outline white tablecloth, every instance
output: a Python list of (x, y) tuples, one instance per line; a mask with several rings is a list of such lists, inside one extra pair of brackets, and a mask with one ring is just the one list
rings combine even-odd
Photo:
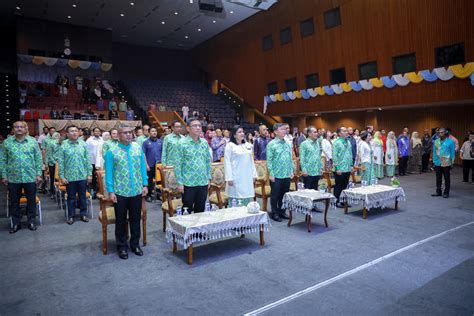
[(288, 192), (284, 194), (283, 201), (283, 208), (288, 210), (295, 211), (307, 215), (312, 215), (312, 209), (316, 207), (320, 209), (325, 208), (325, 200), (329, 199), (333, 207), (336, 200), (334, 195), (330, 193), (322, 193), (316, 190), (305, 189), (303, 190)]
[(268, 227), (271, 226), (267, 213), (261, 211), (255, 214), (249, 214), (246, 207), (238, 207), (234, 208), (229, 208), (211, 212), (198, 213), (194, 214), (171, 217), (167, 219), (167, 229), (166, 234), (168, 242), (171, 242), (175, 235), (175, 241), (186, 249), (188, 246), (197, 241), (210, 240), (215, 240), (228, 237), (237, 236), (248, 233), (259, 232), (262, 224), (264, 230), (268, 232)]
[(358, 204), (363, 203), (363, 206), (369, 210), (372, 208), (377, 208), (379, 207), (384, 208), (390, 204), (393, 204), (396, 200), (401, 201), (405, 201), (405, 195), (404, 190), (400, 187), (395, 187), (384, 185), (371, 185), (367, 186), (349, 189), (343, 190), (340, 197), (341, 201), (346, 202), (350, 204)]

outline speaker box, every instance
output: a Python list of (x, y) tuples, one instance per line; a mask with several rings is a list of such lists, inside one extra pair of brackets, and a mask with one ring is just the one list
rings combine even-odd
[(215, 7), (215, 1), (213, 0), (199, 0), (198, 5), (199, 3), (199, 10), (208, 11), (214, 11)]

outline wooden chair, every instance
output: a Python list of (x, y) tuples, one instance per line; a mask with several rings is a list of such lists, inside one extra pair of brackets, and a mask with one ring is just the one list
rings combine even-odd
[(55, 196), (56, 200), (62, 211), (63, 209), (63, 198), (65, 204), (66, 186), (62, 182), (59, 177), (59, 166), (56, 162), (54, 179)]
[(295, 178), (291, 179), (290, 187), (290, 191), (296, 191), (298, 187), (298, 183), (301, 176), (301, 171), (300, 167), (299, 158), (293, 158), (292, 163), (293, 161), (293, 167), (295, 171), (294, 173), (294, 177)]
[[(36, 209), (38, 218), (39, 224), (42, 225), (42, 210), (41, 201), (38, 195), (36, 195), (35, 198)], [(27, 199), (25, 195), (24, 189), (23, 189), (20, 196), (19, 205), (20, 208), (23, 208), (27, 206)], [(10, 207), (9, 194), (7, 190), (6, 204), (7, 208), (6, 218), (10, 218), (11, 226), (13, 226), (12, 217), (11, 219), (10, 212)]]
[(321, 157), (323, 167), (323, 171), (321, 179), (319, 182), (320, 184), (325, 182), (328, 192), (331, 192), (334, 185), (334, 183), (331, 178), (332, 172), (333, 171), (329, 170), (326, 164), (326, 160), (324, 156)]
[[(102, 251), (105, 256), (107, 253), (107, 226), (115, 223), (115, 210), (112, 202), (108, 198), (105, 194), (104, 185), (104, 180), (105, 174), (104, 170), (98, 170), (96, 171), (98, 186), (98, 192), (97, 196), (99, 200), (100, 205), (100, 209), (98, 218), (101, 223), (102, 227)], [(143, 231), (143, 246), (147, 246), (147, 226), (146, 228), (147, 214), (146, 205), (142, 197), (142, 207), (141, 212)], [(128, 225), (126, 225), (127, 233), (128, 236)]]
[(260, 160), (262, 161), (255, 161), (255, 165), (257, 174), (257, 178), (255, 182), (254, 188), (255, 192), (255, 198), (262, 198), (262, 210), (267, 212), (268, 199), (271, 193), (271, 188), (269, 182), (269, 178), (267, 166), (266, 161)]
[(351, 177), (352, 181), (354, 184), (359, 183), (361, 183), (361, 175), (357, 174), (360, 168), (358, 166), (354, 166), (354, 170), (355, 171), (351, 172)]
[(161, 192), (162, 188), (161, 172), (162, 164), (160, 163), (161, 164), (156, 164), (155, 169), (155, 185), (156, 197), (158, 197), (158, 192)]
[(177, 207), (183, 204), (181, 198), (181, 193), (178, 192), (178, 186), (174, 172), (173, 166), (165, 166), (160, 169), (161, 173), (162, 189), (162, 201), (163, 223), (163, 232), (167, 231), (166, 230), (166, 214), (168, 213), (169, 216), (173, 216), (175, 211)]
[(211, 168), (211, 183), (209, 191), (209, 199), (210, 203), (218, 205), (219, 209), (221, 209), (228, 204), (228, 197), (224, 194), (225, 188), (225, 179), (224, 162), (218, 162), (216, 163), (212, 163)]

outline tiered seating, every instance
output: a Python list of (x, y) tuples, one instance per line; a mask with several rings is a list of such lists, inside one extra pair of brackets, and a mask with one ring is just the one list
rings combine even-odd
[(211, 121), (222, 127), (228, 127), (234, 124), (235, 111), (231, 105), (214, 95), (204, 86), (200, 82), (180, 81), (165, 81), (143, 80), (129, 80), (123, 82), (128, 89), (130, 93), (137, 101), (143, 109), (146, 109), (150, 103), (155, 103), (158, 107), (162, 105), (165, 106), (167, 111), (176, 111), (181, 114), (182, 107), (186, 102), (190, 109), (189, 115), (192, 116), (193, 111), (197, 111), (202, 115), (207, 110), (210, 116)]

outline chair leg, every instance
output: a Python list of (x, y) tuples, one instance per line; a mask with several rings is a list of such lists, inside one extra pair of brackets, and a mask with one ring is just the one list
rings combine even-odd
[(102, 249), (103, 255), (106, 255), (107, 253), (107, 225), (102, 225)]
[(37, 207), (39, 219), (39, 224), (42, 225), (42, 214), (41, 201), (40, 201), (37, 203)]
[(163, 228), (163, 232), (166, 232), (166, 213), (165, 211), (161, 212), (163, 213), (163, 225), (162, 223)]
[(267, 206), (268, 202), (267, 197), (262, 197), (262, 210), (265, 212), (267, 212)]
[(143, 216), (142, 218), (143, 234), (143, 246), (146, 246), (147, 244), (147, 226), (146, 222), (147, 220), (146, 216)]

